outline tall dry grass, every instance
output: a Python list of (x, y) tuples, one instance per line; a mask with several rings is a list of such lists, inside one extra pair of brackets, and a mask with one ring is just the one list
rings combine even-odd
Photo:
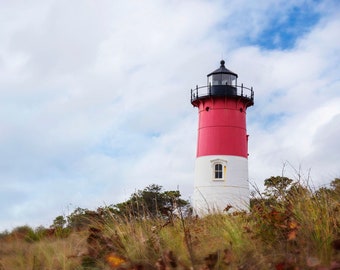
[(216, 213), (202, 218), (189, 217), (182, 219), (179, 217), (169, 222), (159, 219), (148, 220), (146, 219), (122, 219), (114, 217), (102, 227), (105, 235), (111, 240), (117, 255), (124, 259), (124, 263), (120, 266), (126, 266), (128, 270), (131, 265), (140, 265), (144, 267), (143, 269), (163, 269), (155, 267), (161, 262), (165, 264), (170, 251), (173, 258), (172, 269), (267, 269), (268, 263), (272, 263), (273, 259), (268, 257), (264, 252), (265, 248), (260, 240), (252, 229), (256, 224), (252, 223), (251, 219), (247, 213), (235, 213), (231, 215), (220, 214)]
[(62, 270), (129, 269), (192, 269), (196, 270), (217, 269), (275, 269), (279, 270), (290, 269), (312, 269), (323, 270), (340, 269), (339, 238), (340, 240), (340, 194), (325, 192), (316, 193), (307, 188), (293, 189), (283, 200), (267, 200), (259, 197), (253, 204), (250, 212), (217, 213), (200, 218), (189, 216), (183, 217), (179, 208), (178, 215), (165, 218), (149, 218), (149, 215), (135, 217), (131, 216), (118, 216), (110, 212), (106, 214), (104, 220), (93, 220), (89, 231), (73, 232), (66, 238), (46, 238), (30, 243), (21, 238), (10, 238), (0, 241), (0, 270), (37, 270), (58, 269)]
[(0, 243), (0, 261), (2, 269), (7, 270), (35, 270), (50, 269), (71, 270), (80, 269), (81, 261), (81, 255), (87, 252), (87, 244), (86, 242), (87, 232), (83, 233), (73, 233), (67, 238), (62, 239), (58, 238), (45, 239), (34, 242), (28, 242), (24, 239), (20, 238), (10, 237), (6, 239), (2, 239)]
[(164, 265), (170, 251), (176, 266), (185, 269), (335, 269), (340, 262), (339, 252), (334, 246), (334, 242), (340, 238), (340, 217), (339, 212), (340, 208), (338, 196), (320, 192), (316, 195), (308, 188), (292, 189), (282, 201), (258, 200), (250, 212), (218, 213), (201, 218), (188, 217), (184, 218), (178, 217), (173, 220), (138, 218), (118, 218), (114, 216), (106, 221), (102, 229), (111, 241), (117, 253), (126, 262), (143, 265), (146, 269), (152, 269), (162, 260)]

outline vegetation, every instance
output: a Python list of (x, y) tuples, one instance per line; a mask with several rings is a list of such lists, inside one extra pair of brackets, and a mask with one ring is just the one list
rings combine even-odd
[(124, 203), (99, 208), (95, 211), (78, 208), (67, 217), (57, 216), (50, 228), (39, 227), (34, 230), (28, 226), (21, 226), (12, 231), (0, 233), (0, 270), (29, 269), (35, 270), (50, 269), (74, 270), (117, 269), (268, 269), (282, 270), (287, 269), (340, 269), (340, 179), (335, 179), (330, 186), (314, 190), (298, 182), (285, 177), (278, 176), (266, 179), (264, 192), (257, 191), (251, 199), (250, 212), (235, 212), (217, 213), (201, 218), (192, 216), (189, 203), (181, 199), (179, 191), (162, 191), (162, 187), (153, 185), (135, 193)]
[(134, 218), (158, 218), (171, 217), (180, 207), (182, 211), (189, 211), (189, 202), (182, 199), (179, 197), (181, 196), (179, 191), (162, 191), (162, 187), (157, 185), (153, 184), (131, 195), (130, 199), (125, 202), (113, 206), (114, 213), (121, 216)]

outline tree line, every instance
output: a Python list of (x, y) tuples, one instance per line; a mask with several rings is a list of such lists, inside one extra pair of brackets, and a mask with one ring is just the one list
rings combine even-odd
[[(170, 222), (175, 217), (180, 216), (184, 218), (192, 214), (192, 209), (189, 201), (182, 199), (179, 191), (164, 191), (161, 185), (153, 184), (132, 194), (129, 199), (121, 203), (100, 207), (95, 210), (77, 207), (70, 215), (58, 215), (48, 229), (41, 226), (34, 229), (27, 225), (16, 227), (11, 232), (5, 231), (0, 234), (0, 238), (11, 236), (22, 238), (29, 242), (33, 242), (46, 237), (66, 237), (73, 231), (79, 231), (88, 228), (93, 222), (104, 223), (106, 219), (111, 218), (146, 219), (158, 218), (166, 220)], [(272, 211), (282, 206), (287, 207), (291, 198), (299, 196), (309, 196), (316, 199), (326, 196), (333, 199), (333, 201), (340, 201), (340, 178), (335, 178), (328, 187), (322, 187), (316, 190), (312, 190), (299, 182), (283, 176), (272, 176), (264, 181), (264, 191), (262, 192), (255, 188), (251, 195), (250, 206), (250, 211)]]

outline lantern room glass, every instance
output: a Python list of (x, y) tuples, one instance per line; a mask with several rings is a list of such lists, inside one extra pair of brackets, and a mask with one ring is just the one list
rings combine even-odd
[(237, 85), (237, 78), (235, 75), (222, 73), (217, 73), (219, 74), (211, 74), (208, 78), (208, 85), (212, 86), (217, 85), (228, 85), (236, 87)]

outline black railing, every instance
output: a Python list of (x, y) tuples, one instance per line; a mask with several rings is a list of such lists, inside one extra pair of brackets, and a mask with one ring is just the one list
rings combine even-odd
[(196, 87), (195, 89), (191, 89), (191, 103), (195, 103), (195, 101), (199, 99), (213, 96), (224, 97), (239, 97), (248, 100), (253, 106), (254, 100), (254, 94), (253, 87), (249, 88), (244, 86), (242, 84), (239, 86), (235, 86), (217, 85), (211, 86), (211, 85)]

